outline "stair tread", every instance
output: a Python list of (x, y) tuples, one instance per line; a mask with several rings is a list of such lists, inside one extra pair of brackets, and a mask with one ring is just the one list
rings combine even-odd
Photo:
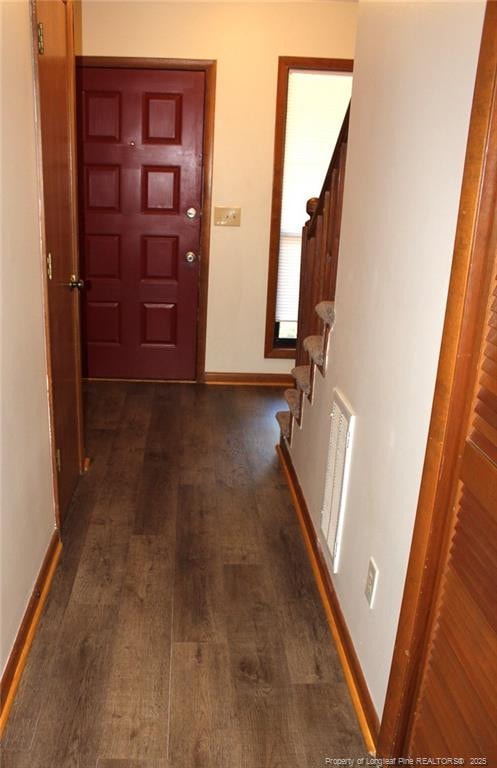
[(301, 402), (300, 397), (300, 393), (297, 389), (293, 388), (289, 388), (284, 391), (284, 396), (287, 403), (290, 409), (291, 414), (297, 419), (299, 419), (300, 415)]
[(277, 421), (280, 427), (281, 433), (288, 440), (290, 436), (290, 419), (291, 415), (289, 411), (278, 411), (275, 415)]
[(315, 310), (318, 315), (324, 322), (326, 324), (331, 327), (334, 325), (335, 317), (335, 302), (331, 301), (322, 301), (316, 305)]
[(325, 356), (324, 351), (324, 337), (321, 335), (313, 335), (305, 338), (303, 342), (304, 350), (309, 354), (311, 358), (317, 365), (322, 366), (324, 363)]
[(297, 387), (301, 390), (306, 394), (309, 394), (311, 389), (310, 379), (311, 375), (311, 369), (310, 365), (302, 365), (296, 367), (292, 369), (291, 374), (295, 379)]

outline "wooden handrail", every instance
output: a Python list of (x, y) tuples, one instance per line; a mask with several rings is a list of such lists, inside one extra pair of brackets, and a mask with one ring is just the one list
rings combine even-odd
[(345, 167), (349, 122), (350, 104), (342, 124), (319, 198), (311, 198), (307, 203), (306, 210), (310, 218), (305, 224), (302, 231), (302, 241), (296, 362), (299, 366), (307, 361), (303, 348), (303, 341), (307, 336), (320, 333), (320, 321), (315, 312), (315, 307), (320, 301), (327, 300), (334, 301), (335, 295), (344, 183)]
[[(315, 226), (315, 221), (318, 216), (323, 213), (324, 203), (324, 198), (326, 191), (331, 187), (331, 179), (334, 169), (339, 166), (341, 149), (342, 145), (347, 143), (349, 126), (350, 112), (350, 104), (345, 114), (339, 134), (336, 142), (334, 151), (321, 190), (316, 208), (311, 217), (310, 224), (310, 236), (314, 233), (313, 227)], [(317, 198), (310, 198), (313, 200)]]

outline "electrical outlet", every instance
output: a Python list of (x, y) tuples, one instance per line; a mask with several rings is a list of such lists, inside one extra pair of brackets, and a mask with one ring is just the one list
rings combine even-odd
[(235, 226), (239, 227), (241, 223), (241, 208), (235, 207), (214, 207), (214, 224), (217, 226)]
[(365, 590), (365, 595), (370, 608), (373, 608), (377, 587), (378, 577), (379, 573), (378, 568), (372, 556), (369, 561), (369, 565), (367, 574)]

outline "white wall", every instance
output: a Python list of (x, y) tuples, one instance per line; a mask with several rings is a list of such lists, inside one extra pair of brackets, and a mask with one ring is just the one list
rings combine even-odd
[(289, 360), (265, 360), (263, 355), (266, 301), (278, 55), (353, 58), (357, 5), (351, 2), (294, 3), (183, 3), (82, 0), (82, 53), (89, 55), (218, 59), (213, 180), (213, 205), (233, 205), (242, 207), (242, 226), (238, 228), (212, 227), (207, 338), (206, 371), (286, 372), (293, 365)]
[[(336, 328), (331, 338), (329, 369), (325, 382), (318, 373), (315, 404), (305, 410), (302, 431), (295, 429), (292, 450), (293, 461), (314, 520), (319, 528), (333, 386), (340, 388), (358, 413), (340, 571), (333, 581), (378, 713), (382, 712), (396, 632), (426, 444), (444, 316), (484, 5), (476, 2), (360, 2), (336, 306)], [(380, 570), (375, 609), (370, 610), (363, 595), (369, 560), (372, 554)]]
[(2, 318), (1, 351), (1, 528), (0, 605), (1, 635), (0, 668), (4, 668), (54, 529), (54, 510), (49, 439), (48, 403), (43, 327), (41, 264), (36, 171), (31, 34), (28, 0), (1, 1), (1, 18), (1, 296)]

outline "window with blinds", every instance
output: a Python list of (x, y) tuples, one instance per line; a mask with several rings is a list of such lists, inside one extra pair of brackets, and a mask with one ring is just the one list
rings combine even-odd
[(349, 72), (303, 71), (294, 68), (288, 72), (288, 82), (284, 152), (281, 217), (277, 275), (275, 323), (275, 340), (295, 338), (298, 312), (301, 244), (301, 229), (307, 218), (306, 203), (309, 198), (319, 196), (324, 179), (351, 96), (352, 76)]

